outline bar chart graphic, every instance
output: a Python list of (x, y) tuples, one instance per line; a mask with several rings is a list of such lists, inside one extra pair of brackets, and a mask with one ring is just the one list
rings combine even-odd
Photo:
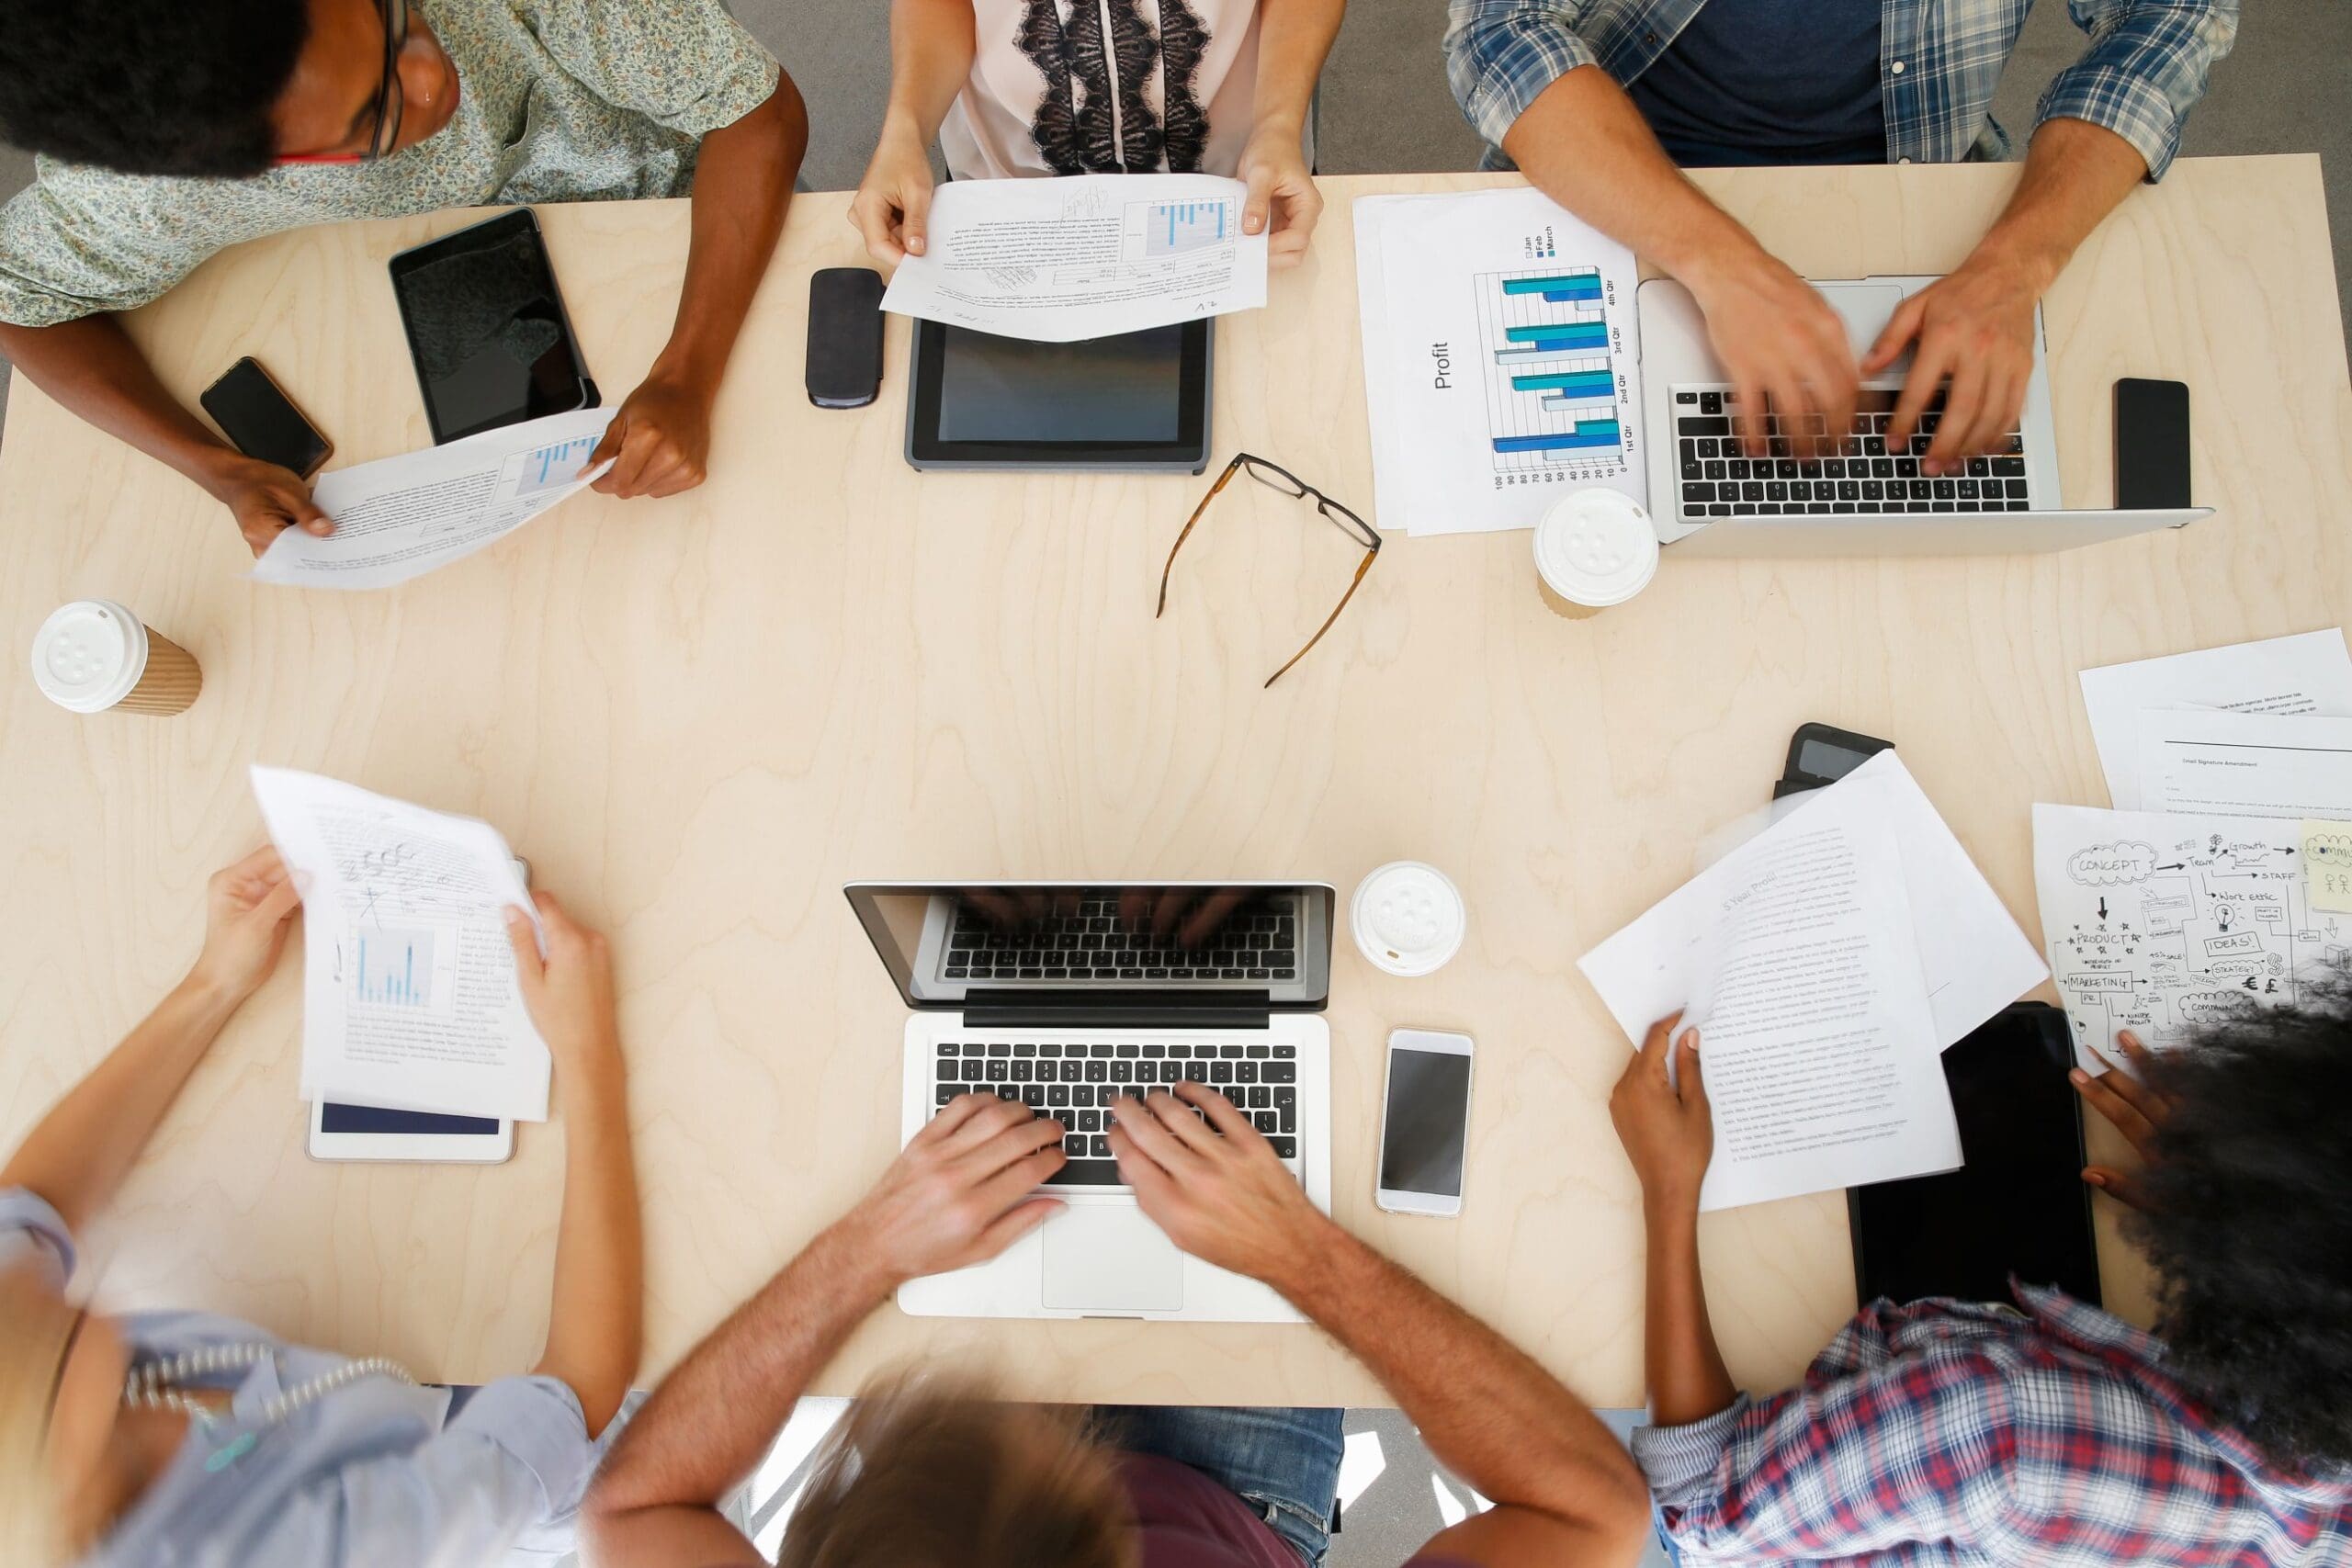
[(349, 974), (353, 1002), (375, 1008), (431, 1009), (434, 1000), (436, 933), (430, 931), (400, 931), (379, 929), (356, 932)]
[(1620, 477), (1629, 469), (1631, 450), (1617, 368), (1618, 342), (1610, 319), (1611, 301), (1598, 267), (1548, 266), (1541, 269), (1483, 273), (1472, 278), (1481, 332), (1491, 458), (1498, 474), (1584, 480)]
[(1229, 199), (1149, 202), (1144, 223), (1145, 255), (1148, 257), (1163, 257), (1221, 245), (1238, 230), (1238, 214)]
[(509, 461), (517, 466), (511, 471), (516, 479), (515, 496), (526, 496), (571, 484), (598, 444), (598, 438), (582, 437), (541, 446)]

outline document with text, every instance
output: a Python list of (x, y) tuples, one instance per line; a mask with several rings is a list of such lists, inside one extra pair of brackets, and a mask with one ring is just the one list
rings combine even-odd
[(1265, 305), (1268, 265), (1267, 235), (1241, 232), (1247, 188), (1240, 181), (1199, 175), (1091, 175), (1036, 180), (1004, 179), (950, 182), (937, 189), (929, 213), (926, 253), (902, 260), (884, 293), (884, 310), (1002, 336), (1045, 342), (1075, 342), (1167, 325)]
[(1638, 1043), (1651, 1022), (1679, 1009), (1702, 1035), (1701, 1060), (1717, 1136), (1700, 1205), (1709, 1211), (1958, 1168), (1962, 1156), (1901, 870), (1893, 793), (1883, 781), (1848, 784), (1728, 854), (1578, 962), (1627, 1037)]
[(2352, 817), (2352, 718), (2209, 710), (2154, 710), (2140, 715), (2142, 807), (2150, 811), (2209, 815), (2330, 819)]
[(254, 566), (254, 580), (286, 586), (350, 590), (385, 589), (412, 580), (489, 547), (594, 481), (610, 464), (588, 465), (616, 411), (600, 409), (562, 413), (489, 431), (446, 445), (327, 473), (317, 481), (312, 499), (336, 525), (324, 538), (291, 528), (281, 533)]
[(2352, 716), (2352, 654), (2340, 629), (2328, 629), (2082, 671), (2080, 679), (2094, 739), (2116, 810), (2143, 808), (2141, 776), (2143, 714), (2154, 709), (2220, 709), (2259, 714)]
[(318, 775), (255, 765), (253, 784), (270, 837), (302, 888), (305, 953), (301, 1099), (471, 1116), (544, 1122), (548, 1114), (551, 1058), (530, 1021), (517, 985), (504, 910), (534, 907), (503, 837), (484, 822), (433, 811)]

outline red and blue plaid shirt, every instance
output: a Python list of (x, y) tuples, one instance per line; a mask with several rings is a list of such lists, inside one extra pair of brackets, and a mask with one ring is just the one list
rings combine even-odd
[(1683, 1426), (1637, 1430), (1633, 1445), (1658, 1503), (1660, 1518), (1684, 1564), (1776, 1562), (2061, 1568), (2095, 1564), (2210, 1565), (2280, 1568), (2352, 1563), (2352, 1472), (2301, 1477), (2275, 1469), (2242, 1434), (2215, 1421), (2165, 1370), (2162, 1342), (2060, 1292), (2017, 1287), (2018, 1306), (1937, 1300), (1865, 1307), (1812, 1365), (1800, 1387)]

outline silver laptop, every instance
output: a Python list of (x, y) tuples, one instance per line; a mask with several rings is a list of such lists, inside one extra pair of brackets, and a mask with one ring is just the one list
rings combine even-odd
[[(1740, 405), (1709, 343), (1702, 313), (1682, 284), (1659, 278), (1642, 284), (1636, 293), (1649, 461), (1650, 511), (1658, 537), (1682, 554), (1728, 556), (2028, 553), (2063, 549), (2179, 525), (2211, 514), (2210, 507), (2164, 511), (2068, 510), (2061, 493), (2041, 311), (2036, 308), (2034, 362), (2021, 416), (2003, 452), (1970, 459), (1964, 475), (1928, 478), (1918, 470), (1939, 416), (1936, 403), (1901, 449), (1886, 441), (1887, 421), (1909, 367), (1908, 356), (1865, 383), (1856, 420), (1835, 456), (1815, 463), (1805, 457), (1806, 437), (1826, 433), (1770, 412), (1770, 456), (1751, 458), (1731, 433)], [(1905, 275), (1812, 284), (1844, 321), (1856, 358), (1867, 352), (1902, 302), (1937, 279)]]
[(1067, 1208), (988, 1264), (912, 1281), (898, 1296), (909, 1314), (994, 1317), (1113, 1317), (1248, 1322), (1305, 1321), (1276, 1292), (1181, 1252), (1140, 1210), (1122, 1179), (1107, 1139), (1113, 1102), (1123, 1090), (1147, 1094), (1188, 1080), (1216, 1089), (1250, 1117), (1319, 1209), (1329, 1212), (1330, 1097), (1329, 1029), (1319, 1015), (1328, 999), (1335, 890), (1324, 883), (1004, 883), (972, 885), (849, 884), (846, 895), (906, 1004), (902, 1142), (961, 1094), (992, 1094), (1063, 1121), (1066, 1165), (1045, 1190)]

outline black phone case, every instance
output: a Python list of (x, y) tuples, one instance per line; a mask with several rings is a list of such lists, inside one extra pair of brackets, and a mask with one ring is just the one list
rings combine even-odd
[(2187, 385), (2175, 381), (2124, 378), (2114, 385), (2115, 504), (2119, 510), (2172, 510), (2191, 507), (2189, 403)]
[[(333, 446), (316, 426), (264, 370), (247, 355), (199, 395), (199, 405), (244, 456), (282, 467), (308, 479), (330, 457)], [(254, 365), (252, 394), (271, 398), (306, 438), (282, 446), (270, 434), (253, 425), (224, 392), (248, 362)]]
[(820, 407), (844, 409), (869, 405), (877, 395), (883, 369), (882, 278), (870, 268), (823, 268), (812, 275), (809, 287), (805, 383), (811, 403)]

